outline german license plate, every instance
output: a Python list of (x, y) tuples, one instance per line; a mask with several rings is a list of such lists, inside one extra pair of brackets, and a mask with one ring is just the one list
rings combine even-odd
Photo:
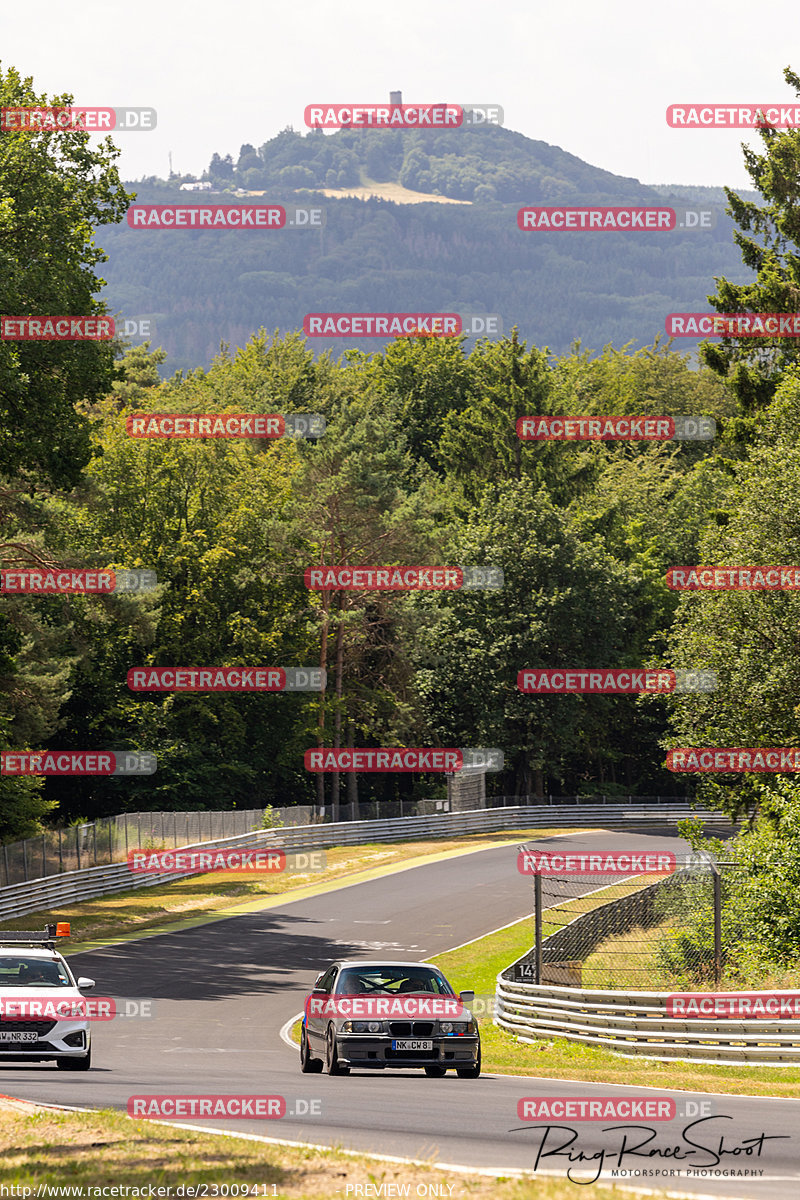
[(30, 1031), (19, 1031), (15, 1032), (9, 1031), (0, 1031), (0, 1043), (19, 1043), (36, 1042), (38, 1039), (38, 1033)]
[(412, 1039), (403, 1039), (401, 1040), (393, 1040), (392, 1045), (392, 1049), (398, 1051), (430, 1051), (434, 1048), (432, 1040)]

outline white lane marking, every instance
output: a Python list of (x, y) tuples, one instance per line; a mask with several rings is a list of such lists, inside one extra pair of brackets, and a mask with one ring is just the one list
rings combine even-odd
[[(606, 1083), (589, 1080), (562, 1079), (558, 1077), (531, 1075), (532, 1076), (520, 1076), (491, 1071), (492, 1077), (512, 1079), (520, 1081), (535, 1079), (545, 1082), (554, 1082), (573, 1085), (578, 1082), (593, 1086), (606, 1086), (616, 1088), (622, 1088), (652, 1090), (672, 1095), (691, 1096), (709, 1096), (717, 1099), (728, 1100), (750, 1099), (762, 1101), (770, 1100), (785, 1104), (800, 1103), (800, 1099), (793, 1097), (780, 1097), (764, 1095), (755, 1095), (736, 1093), (725, 1093), (705, 1092), (699, 1089), (681, 1088), (669, 1088), (663, 1085), (626, 1084)], [(624, 1055), (624, 1061), (633, 1063), (637, 1061)], [(751, 1064), (737, 1063), (738, 1066), (752, 1065), (757, 1067), (762, 1064)], [(669, 1060), (685, 1062), (689, 1064), (690, 1060)], [(654, 1061), (648, 1058), (644, 1061)], [(718, 1063), (714, 1065), (729, 1065)]]
[(194, 1053), (243, 1053), (252, 1054), (252, 1049), (230, 1049), (217, 1047), (207, 1048), (200, 1048), (192, 1046), (183, 1046), (179, 1047), (172, 1047), (162, 1050), (163, 1053), (183, 1052)]
[(385, 925), (390, 923), (390, 920), (381, 921), (367, 920), (362, 920), (354, 919), (351, 923), (358, 924)]
[(301, 1019), (303, 1015), (302, 1010), (287, 1021), (281, 1028), (279, 1032), (280, 1038), (296, 1052), (299, 1052), (298, 1044), (293, 1041), (290, 1036), (290, 1030), (296, 1022)]
[(459, 949), (490, 936), (496, 933), (512, 927), (524, 921), (533, 919), (534, 914), (530, 913), (505, 925), (489, 931), (459, 945), (435, 952), (438, 954), (445, 954)]

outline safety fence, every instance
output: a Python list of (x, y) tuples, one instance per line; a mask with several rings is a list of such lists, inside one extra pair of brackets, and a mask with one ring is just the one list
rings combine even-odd
[[(541, 876), (534, 877), (534, 924), (532, 948), (514, 967), (515, 978), (532, 983), (568, 984), (593, 988), (640, 987), (703, 987), (720, 984), (727, 948), (723, 934), (723, 909), (733, 888), (742, 877), (742, 869), (737, 863), (712, 861), (709, 856), (693, 854), (679, 858), (676, 870), (662, 878), (644, 875)], [(737, 931), (727, 922), (726, 938)]]
[[(46, 830), (34, 837), (0, 846), (0, 887), (89, 867), (126, 861), (129, 849), (175, 848), (244, 835), (264, 827), (264, 814), (276, 827), (303, 826), (320, 823), (332, 824), (329, 807), (298, 805), (294, 806), (213, 811), (162, 812), (158, 811), (129, 813), (74, 825), (64, 829)], [(500, 796), (486, 799), (487, 807), (580, 808), (641, 808), (646, 805), (684, 807), (689, 803), (684, 798), (662, 797), (627, 797), (615, 800), (605, 796), (588, 799), (576, 796), (544, 798)], [(341, 822), (405, 818), (416, 815), (433, 815), (451, 811), (448, 799), (419, 801), (412, 805), (404, 801), (339, 806)]]
[[(596, 805), (538, 808), (526, 805), (505, 808), (370, 821), (329, 823), (248, 831), (239, 836), (180, 845), (213, 846), (234, 845), (270, 845), (290, 851), (379, 842), (420, 840), (460, 836), (473, 833), (520, 829), (599, 826), (629, 830), (651, 829), (654, 825), (674, 827), (680, 819), (696, 815), (723, 834), (729, 827), (724, 814), (695, 810), (685, 803), (665, 809), (631, 805)], [(179, 875), (147, 875), (130, 872), (126, 862), (98, 867), (81, 868), (0, 887), (0, 920), (25, 915), (68, 902), (154, 884)], [(163, 845), (155, 837), (148, 849), (173, 848), (168, 838)]]
[[(245, 835), (263, 828), (265, 808), (243, 810), (175, 812), (145, 812), (129, 813), (71, 826), (66, 829), (45, 830), (41, 835), (0, 846), (0, 887), (86, 868), (126, 861), (130, 849), (175, 848)], [(308, 825), (312, 812), (308, 805), (271, 810), (270, 817), (286, 825)]]
[[(697, 854), (688, 856), (673, 873), (654, 883), (641, 875), (625, 879), (595, 876), (593, 880), (535, 876), (533, 948), (497, 976), (494, 1022), (525, 1042), (558, 1039), (605, 1048), (623, 1056), (698, 1061), (709, 1063), (741, 1062), (757, 1065), (800, 1065), (800, 1021), (791, 1017), (681, 1017), (670, 1014), (668, 997), (688, 991), (710, 1001), (709, 985), (719, 986), (725, 951), (721, 920), (726, 892), (739, 878), (740, 866)], [(760, 998), (765, 1013), (777, 1011), (772, 993), (750, 993), (753, 1013)], [(630, 982), (636, 978), (665, 987), (664, 991), (631, 991)], [(800, 997), (789, 989), (780, 994)]]

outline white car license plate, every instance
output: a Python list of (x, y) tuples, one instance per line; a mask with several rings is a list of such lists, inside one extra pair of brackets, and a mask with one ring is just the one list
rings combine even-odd
[(0, 1031), (0, 1043), (13, 1043), (34, 1042), (39, 1041), (37, 1032), (27, 1031), (20, 1031), (16, 1032), (4, 1031)]
[(392, 1045), (392, 1050), (407, 1051), (429, 1051), (433, 1049), (433, 1040), (408, 1039), (393, 1040)]

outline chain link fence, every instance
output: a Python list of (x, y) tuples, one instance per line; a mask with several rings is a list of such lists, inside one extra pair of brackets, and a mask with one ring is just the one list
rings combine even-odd
[[(62, 829), (47, 830), (38, 836), (0, 846), (0, 886), (7, 886), (64, 872), (125, 861), (130, 849), (166, 849), (241, 836), (263, 828), (264, 808), (246, 810), (128, 813)], [(271, 810), (273, 820), (285, 826), (310, 824), (312, 814), (310, 805)]]
[(590, 989), (691, 990), (718, 987), (726, 969), (726, 953), (723, 916), (732, 891), (743, 877), (743, 868), (734, 863), (713, 861), (709, 855), (680, 855), (675, 872), (665, 876), (581, 875), (534, 875), (534, 945), (514, 966), (512, 974), (515, 981)]
[[(551, 795), (537, 796), (530, 794), (521, 795), (486, 795), (480, 804), (473, 804), (472, 807), (498, 808), (525, 805), (540, 807), (553, 807), (606, 805), (610, 807), (624, 805), (655, 807), (689, 803), (692, 799), (686, 795), (652, 795), (638, 796), (626, 795), (622, 796), (601, 794), (595, 795)], [(419, 801), (421, 805), (431, 806), (424, 809), (425, 813), (436, 811), (451, 811), (451, 799), (447, 797)], [(343, 805), (341, 809), (346, 809), (348, 805)]]

